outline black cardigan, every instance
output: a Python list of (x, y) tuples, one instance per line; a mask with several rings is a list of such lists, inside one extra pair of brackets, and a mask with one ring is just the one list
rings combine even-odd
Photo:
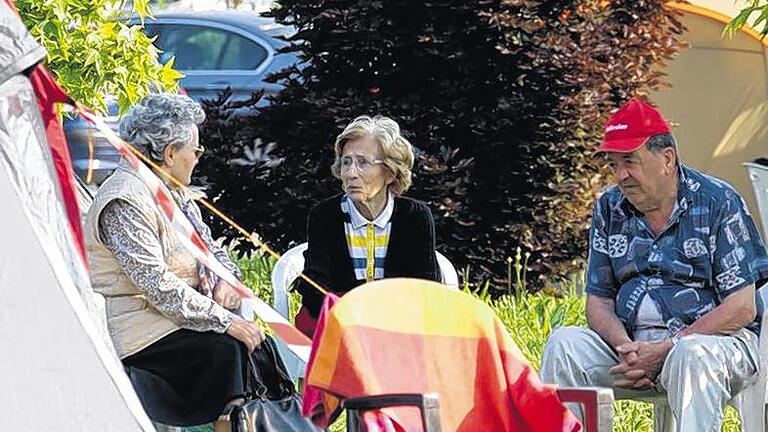
[[(343, 294), (364, 283), (366, 280), (357, 280), (346, 240), (344, 222), (349, 220), (349, 216), (341, 211), (341, 195), (337, 195), (320, 203), (310, 211), (307, 224), (308, 250), (304, 252), (305, 260), (304, 273), (323, 287), (339, 295)], [(384, 278), (409, 277), (440, 281), (440, 274), (435, 254), (435, 231), (431, 211), (427, 205), (419, 201), (404, 197), (395, 197), (393, 212), (390, 220), (392, 224), (388, 246), (384, 264)], [(312, 317), (317, 317), (322, 301), (322, 295), (304, 280), (300, 278), (297, 289), (302, 295), (302, 304), (307, 307)]]

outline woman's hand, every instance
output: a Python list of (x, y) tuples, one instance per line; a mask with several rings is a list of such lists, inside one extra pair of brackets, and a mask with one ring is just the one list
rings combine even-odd
[(216, 303), (229, 310), (237, 309), (241, 303), (240, 297), (233, 287), (222, 279), (214, 291), (213, 298)]
[(240, 341), (246, 345), (249, 353), (252, 353), (264, 339), (264, 335), (260, 327), (256, 324), (238, 317), (234, 317), (226, 331), (227, 334)]

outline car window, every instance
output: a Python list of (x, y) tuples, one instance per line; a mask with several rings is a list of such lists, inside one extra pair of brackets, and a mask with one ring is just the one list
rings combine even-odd
[(156, 47), (164, 52), (161, 57), (162, 63), (172, 56), (176, 57), (174, 68), (181, 70), (209, 70), (218, 69), (218, 61), (229, 38), (230, 33), (222, 30), (195, 25), (177, 24), (164, 24), (161, 35), (155, 42)]
[(253, 41), (233, 33), (230, 33), (229, 41), (226, 46), (220, 62), (220, 69), (239, 70), (252, 70), (256, 69), (266, 60), (268, 53), (266, 49)]

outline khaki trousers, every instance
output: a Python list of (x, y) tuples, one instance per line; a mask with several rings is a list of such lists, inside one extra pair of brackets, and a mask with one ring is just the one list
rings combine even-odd
[[(758, 337), (750, 331), (743, 329), (732, 336), (691, 335), (680, 339), (670, 351), (656, 380), (656, 388), (649, 392), (635, 392), (639, 395), (649, 396), (656, 392), (666, 393), (668, 403), (675, 420), (677, 432), (720, 431), (724, 409), (729, 400), (747, 384), (757, 378)], [(608, 373), (609, 369), (618, 363), (618, 356), (608, 344), (595, 332), (586, 328), (564, 327), (556, 330), (550, 337), (544, 349), (540, 376), (544, 382), (564, 387), (598, 386), (603, 387), (613, 387), (613, 376)], [(580, 418), (584, 418), (580, 406), (568, 404), (570, 409)]]

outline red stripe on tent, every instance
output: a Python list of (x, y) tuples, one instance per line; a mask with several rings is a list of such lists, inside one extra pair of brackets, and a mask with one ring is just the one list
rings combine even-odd
[(171, 199), (163, 189), (159, 188), (154, 193), (157, 202), (161, 209), (171, 222), (174, 217), (174, 205)]
[(10, 8), (12, 10), (18, 15), (18, 11), (14, 4), (15, 3), (11, 0), (5, 0), (5, 2)]
[(200, 236), (197, 232), (193, 232), (191, 238), (191, 240), (196, 247), (202, 252), (207, 254), (208, 250), (207, 247)]
[(75, 176), (68, 147), (61, 122), (57, 113), (56, 103), (71, 103), (70, 99), (44, 66), (38, 64), (29, 76), (30, 81), (36, 94), (38, 106), (44, 126), (47, 140), (57, 177), (74, 245), (85, 267), (89, 267), (80, 217), (80, 212), (75, 191)]
[(269, 322), (267, 323), (280, 338), (287, 344), (291, 345), (310, 346), (312, 341), (292, 326), (287, 324), (274, 322)]

